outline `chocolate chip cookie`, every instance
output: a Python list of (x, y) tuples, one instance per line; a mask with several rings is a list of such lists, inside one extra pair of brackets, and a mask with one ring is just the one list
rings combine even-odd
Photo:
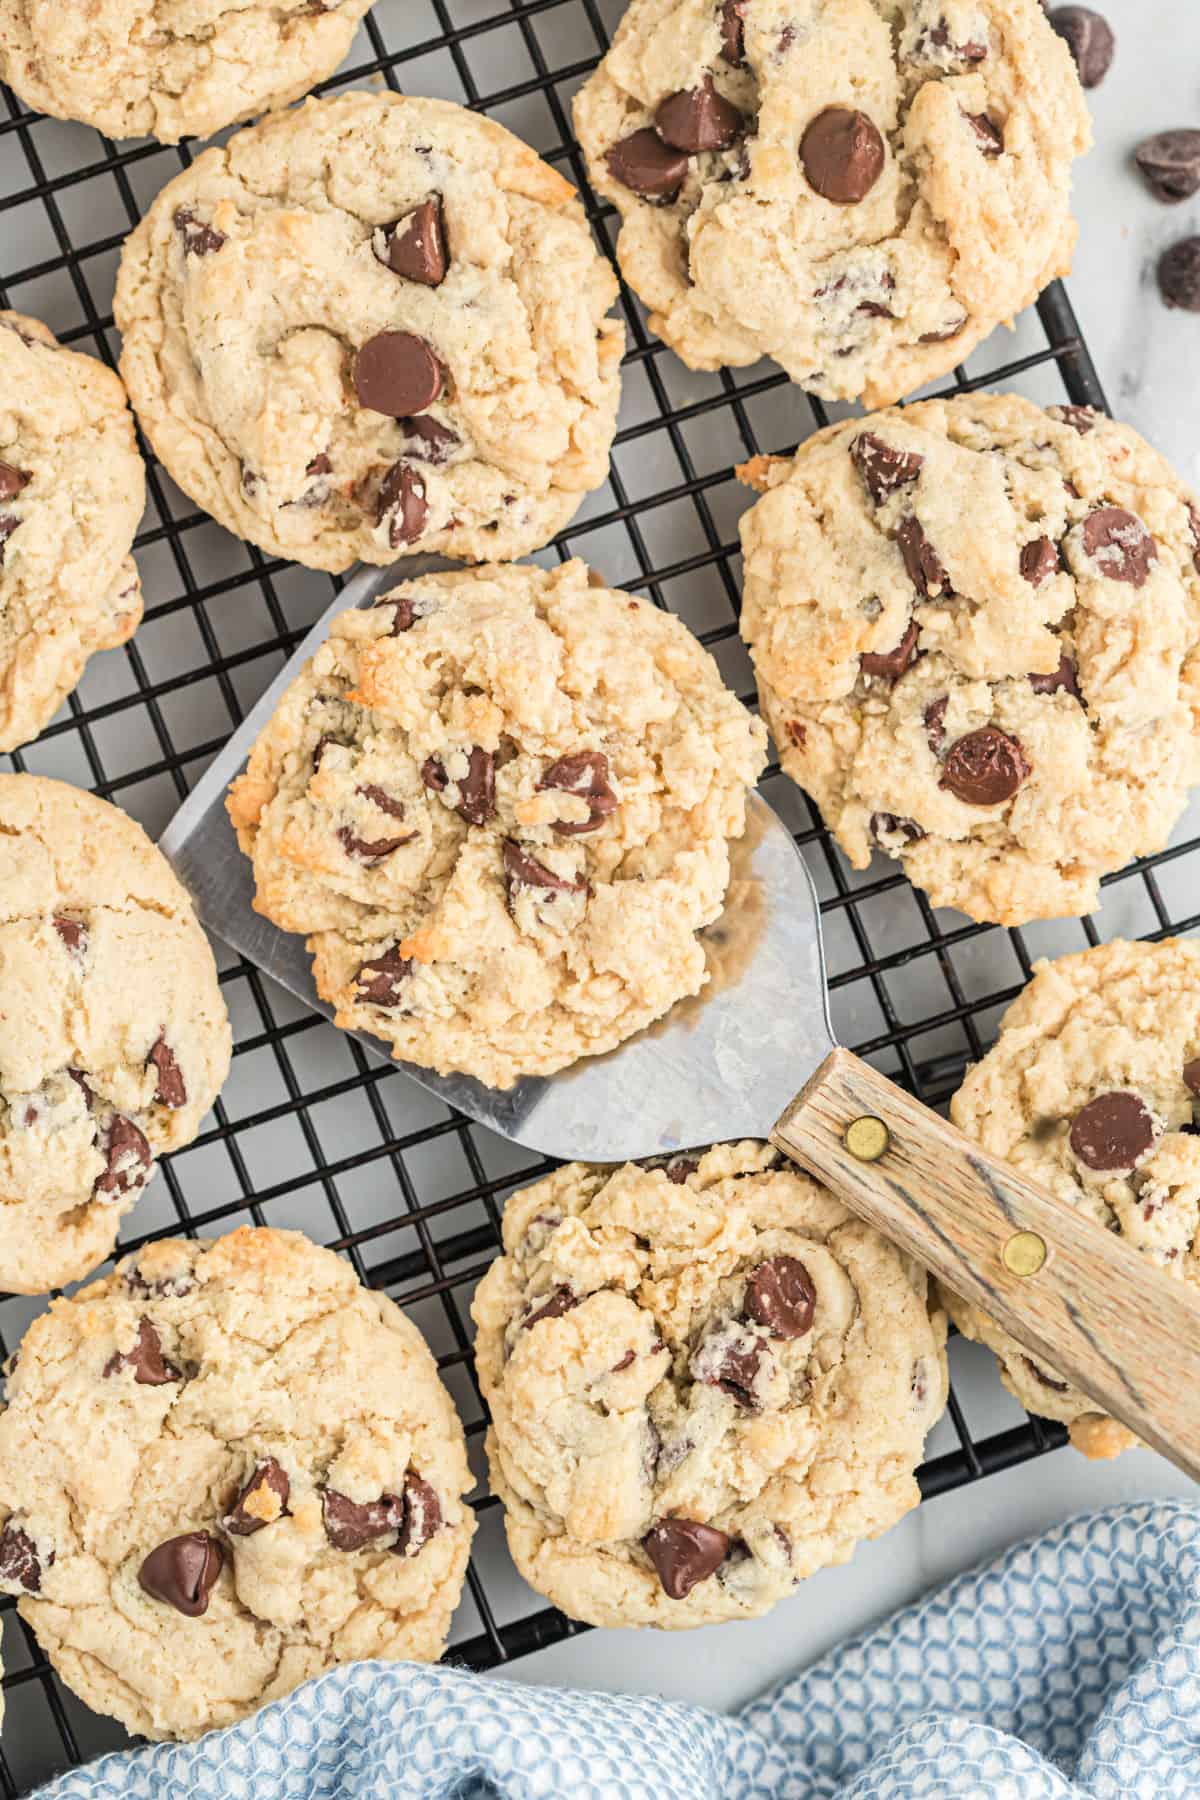
[(617, 254), (625, 277), (651, 311), (651, 327), (694, 369), (775, 358), (793, 380), (819, 395), (885, 405), (949, 370), (1068, 267), (1077, 232), (1069, 212), (1071, 163), (1091, 141), (1086, 109), (1071, 57), (1034, 0), (633, 0), (599, 69), (576, 99), (575, 118), (593, 186), (622, 214)]
[(210, 150), (167, 185), (124, 248), (114, 308), (125, 339), (121, 367), (143, 427), (174, 479), (222, 525), (277, 555), (335, 572), (361, 560), (384, 565), (410, 549), (476, 561), (517, 556), (544, 544), (566, 525), (585, 494), (605, 481), (618, 399), (623, 327), (605, 315), (616, 294), (615, 277), (595, 248), (571, 186), (498, 124), (446, 102), (358, 92), (275, 117)]
[(57, 0), (0, 0), (0, 76), (36, 111), (89, 124), (113, 138), (151, 136), (167, 144), (186, 136), (207, 136), (232, 123), (293, 102), (330, 75), (345, 56), (371, 0), (90, 0), (86, 7)]
[(231, 1035), (211, 950), (182, 887), (141, 828), (114, 807), (69, 785), (25, 774), (0, 776), (0, 1288), (34, 1294), (87, 1275), (113, 1248), (121, 1219), (153, 1176), (156, 1156), (183, 1147), (195, 1137), (230, 1068)]
[(0, 311), (0, 644), (0, 752), (12, 750), (36, 737), (79, 681), (92, 652), (115, 647), (130, 639), (142, 617), (142, 588), (130, 551), (145, 503), (144, 472), (123, 387), (118, 377), (95, 358), (63, 348), (43, 323), (16, 313)]
[(461, 1591), (475, 1519), (463, 1500), (472, 1485), (460, 1422), (420, 1332), (387, 1297), (361, 1287), (349, 1263), (291, 1231), (241, 1229), (216, 1242), (168, 1241), (151, 1245), (31, 1325), (19, 1347), (0, 1432), (0, 1590), (18, 1596), (20, 1612), (62, 1678), (88, 1705), (146, 1736), (187, 1738), (239, 1719), (337, 1663), (381, 1657), (436, 1661)]
[[(1034, 979), (1003, 1017), (997, 1044), (969, 1074), (951, 1106), (956, 1125), (1096, 1223), (1116, 1232), (1170, 1275), (1200, 1284), (1200, 1004), (1200, 941), (1170, 941), (1157, 944), (1117, 941), (1035, 966)], [(1126, 1427), (1096, 1411), (1095, 1403), (1033, 1357), (978, 1308), (947, 1292), (945, 1301), (959, 1330), (995, 1351), (1005, 1384), (1030, 1412), (1069, 1423), (1072, 1442), (1089, 1457), (1109, 1457), (1138, 1442)]]
[(494, 1421), (487, 1440), (492, 1486), (505, 1505), (509, 1547), (524, 1578), (568, 1614), (598, 1625), (681, 1628), (761, 1615), (815, 1570), (848, 1560), (858, 1540), (880, 1535), (918, 1502), (914, 1469), (947, 1394), (944, 1315), (927, 1294), (926, 1275), (827, 1192), (762, 1145), (743, 1142), (675, 1158), (660, 1167), (569, 1165), (510, 1199), (503, 1220), (504, 1256), (489, 1269), (474, 1300), (477, 1372)]
[(579, 561), (550, 570), (497, 566), (424, 578), (389, 591), (373, 609), (342, 614), (329, 638), (284, 696), (230, 793), (229, 811), (256, 875), (256, 909), (286, 930), (308, 933), (318, 991), (335, 1005), (338, 1024), (383, 1036), (399, 1058), (503, 1087), (613, 1047), (705, 983), (705, 951), (696, 934), (719, 916), (730, 873), (728, 842), (744, 830), (746, 795), (764, 763), (765, 731), (724, 687), (714, 662), (681, 622), (648, 602), (592, 584)]
[(865, 868), (876, 848), (899, 860), (936, 904), (1007, 925), (1094, 909), (1101, 875), (1164, 845), (1200, 772), (1200, 509), (1165, 461), (1131, 430), (1083, 407), (1040, 408), (1017, 396), (973, 395), (838, 424), (808, 440), (791, 461), (760, 459), (743, 473), (767, 492), (741, 521), (746, 573), (742, 626), (756, 665), (760, 695), (786, 771), (811, 794), (854, 867)]

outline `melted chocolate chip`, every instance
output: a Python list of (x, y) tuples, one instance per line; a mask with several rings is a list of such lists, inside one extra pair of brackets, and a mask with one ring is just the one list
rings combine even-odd
[(367, 409), (397, 418), (421, 413), (441, 395), (446, 371), (428, 341), (412, 333), (396, 331), (378, 333), (361, 347), (354, 358), (352, 378), (360, 405)]
[(8, 463), (0, 461), (0, 501), (12, 499), (30, 482), (31, 475)]
[(684, 1185), (690, 1176), (698, 1171), (699, 1161), (696, 1157), (677, 1156), (670, 1159), (665, 1166), (665, 1173), (669, 1181), (676, 1185)]
[(666, 1519), (653, 1527), (643, 1540), (643, 1547), (655, 1568), (664, 1592), (671, 1599), (682, 1600), (701, 1582), (713, 1574), (725, 1558), (733, 1539), (727, 1534), (709, 1525), (683, 1519)]
[(705, 1355), (703, 1347), (697, 1358), (697, 1366), (705, 1371), (697, 1377), (703, 1384), (716, 1387), (727, 1393), (748, 1411), (757, 1409), (754, 1386), (763, 1358), (770, 1354), (764, 1341), (746, 1332), (744, 1341), (731, 1341), (722, 1345), (716, 1355)]
[(525, 1317), (522, 1323), (522, 1330), (531, 1329), (534, 1325), (547, 1319), (560, 1317), (580, 1304), (579, 1299), (568, 1286), (562, 1285), (555, 1289), (548, 1299)]
[(13, 514), (0, 514), (0, 567), (4, 566), (7, 545), (7, 541), (18, 529), (22, 521)]
[(740, 111), (716, 91), (711, 74), (706, 74), (700, 86), (673, 94), (660, 103), (655, 115), (655, 128), (665, 144), (689, 154), (730, 148), (740, 134), (744, 122)]
[(939, 755), (944, 747), (946, 738), (945, 717), (949, 702), (949, 695), (943, 695), (928, 704), (924, 710), (923, 721), (931, 751), (935, 756)]
[(851, 442), (849, 454), (874, 504), (881, 505), (894, 493), (917, 479), (925, 458), (916, 452), (906, 452), (892, 447), (874, 433), (862, 432)]
[(1002, 127), (987, 114), (972, 115), (968, 114), (966, 119), (973, 129), (980, 152), (985, 158), (997, 158), (1004, 152), (1004, 139)]
[(860, 657), (860, 667), (864, 675), (873, 676), (895, 681), (917, 660), (918, 627), (915, 621), (911, 621), (898, 645), (887, 653), (863, 653)]
[(392, 465), (385, 473), (379, 485), (376, 506), (377, 524), (389, 520), (388, 536), (390, 547), (397, 548), (416, 542), (424, 531), (428, 514), (425, 483), (419, 472), (402, 460)]
[(68, 1066), (65, 1072), (83, 1094), (86, 1106), (89, 1112), (93, 1111), (94, 1095), (88, 1079), (83, 1072), (77, 1068)]
[[(457, 784), (459, 797), (455, 810), (468, 824), (481, 826), (495, 815), (494, 790), (494, 756), (478, 746), (474, 746), (469, 750), (467, 774)], [(451, 783), (440, 758), (428, 757), (422, 766), (421, 774), (425, 787), (442, 794)]]
[(538, 791), (554, 789), (567, 792), (587, 801), (588, 817), (582, 821), (554, 823), (551, 829), (560, 836), (573, 836), (591, 832), (601, 827), (605, 819), (617, 809), (618, 800), (608, 781), (609, 768), (607, 756), (597, 751), (581, 751), (567, 754), (555, 761), (543, 774), (538, 784)]
[(988, 726), (972, 732), (957, 740), (947, 756), (939, 785), (966, 804), (980, 806), (990, 806), (1002, 803), (1012, 798), (1030, 773), (1030, 766), (1019, 741), (996, 727)]
[(1175, 243), (1162, 254), (1157, 266), (1157, 280), (1163, 300), (1170, 307), (1196, 312), (1200, 310), (1200, 236), (1192, 236)]
[(1062, 404), (1049, 409), (1052, 416), (1069, 425), (1081, 436), (1089, 435), (1094, 429), (1100, 415), (1095, 408), (1083, 405)]
[(1183, 1079), (1190, 1092), (1196, 1097), (1200, 1097), (1200, 1056), (1186, 1063), (1183, 1072)]
[(82, 955), (86, 950), (88, 933), (82, 922), (63, 915), (55, 915), (52, 922), (55, 930), (68, 951)]
[(830, 106), (817, 115), (807, 127), (800, 145), (800, 155), (806, 177), (811, 187), (824, 198), (836, 204), (847, 205), (860, 202), (875, 184), (883, 170), (885, 159), (884, 141), (877, 127), (864, 112)]
[(720, 12), (720, 25), (723, 57), (732, 67), (743, 67), (745, 58), (744, 45), (744, 14), (749, 0), (723, 0)]
[(392, 1494), (383, 1494), (378, 1501), (359, 1504), (333, 1489), (325, 1488), (322, 1492), (323, 1519), (326, 1535), (333, 1547), (346, 1553), (358, 1551), (371, 1542), (402, 1527), (404, 1520), (404, 1504), (401, 1498)]
[(655, 130), (647, 127), (634, 132), (614, 145), (607, 153), (606, 164), (613, 178), (643, 197), (671, 202), (675, 199), (687, 176), (688, 159), (686, 154), (663, 143)]
[(217, 1539), (207, 1532), (196, 1531), (167, 1540), (150, 1552), (141, 1565), (138, 1578), (142, 1590), (188, 1617), (200, 1617), (207, 1609), (210, 1596), (223, 1567), (224, 1553)]
[(1076, 1158), (1088, 1168), (1098, 1172), (1128, 1172), (1135, 1168), (1155, 1144), (1156, 1132), (1152, 1115), (1139, 1095), (1129, 1091), (1112, 1091), (1097, 1096), (1076, 1114), (1070, 1133), (1070, 1146)]
[(931, 59), (938, 50), (948, 51), (959, 61), (968, 65), (978, 63), (987, 57), (987, 44), (971, 40), (958, 44), (953, 41), (948, 23), (943, 16), (937, 24), (922, 33), (915, 47), (917, 59)]
[(553, 892), (584, 892), (587, 888), (586, 879), (582, 876), (572, 881), (559, 876), (512, 840), (505, 839), (502, 848), (502, 862), (505, 880), (510, 896), (515, 885)]
[(156, 1279), (152, 1281), (147, 1279), (136, 1264), (132, 1264), (124, 1270), (123, 1278), (127, 1291), (147, 1297), (179, 1297), (192, 1291), (196, 1283), (188, 1273)]
[(386, 236), (387, 264), (396, 274), (425, 286), (436, 287), (445, 279), (448, 262), (441, 200), (429, 198), (394, 224)]
[(437, 1494), (428, 1482), (411, 1470), (406, 1473), (403, 1490), (404, 1517), (397, 1540), (393, 1548), (395, 1555), (415, 1556), (442, 1527), (443, 1517)]
[(104, 1377), (114, 1377), (126, 1368), (132, 1368), (136, 1385), (161, 1386), (183, 1381), (183, 1373), (163, 1357), (159, 1335), (152, 1321), (145, 1314), (139, 1320), (137, 1337), (133, 1349), (127, 1353), (116, 1352), (108, 1359), (103, 1371)]
[(149, 1052), (148, 1063), (154, 1066), (158, 1073), (158, 1080), (154, 1097), (156, 1103), (171, 1109), (179, 1109), (187, 1104), (186, 1083), (181, 1069), (173, 1052), (161, 1034)]
[(1064, 39), (1076, 64), (1082, 86), (1087, 89), (1097, 87), (1109, 71), (1115, 51), (1114, 34), (1105, 19), (1092, 9), (1079, 5), (1065, 5), (1054, 8), (1049, 14), (1049, 22), (1057, 34)]
[(363, 965), (359, 970), (356, 982), (356, 992), (359, 999), (368, 1004), (388, 1008), (396, 1005), (399, 1001), (401, 984), (410, 976), (413, 967), (412, 960), (401, 956), (398, 944), (393, 946), (382, 956)]
[(1019, 566), (1022, 577), (1035, 589), (1061, 569), (1061, 561), (1056, 544), (1046, 535), (1024, 545), (1020, 552)]
[(290, 1494), (290, 1479), (276, 1458), (269, 1458), (257, 1465), (229, 1512), (221, 1521), (225, 1532), (237, 1536), (250, 1536), (288, 1514), (288, 1501)]
[(920, 335), (918, 342), (922, 344), (934, 344), (949, 341), (960, 334), (967, 322), (967, 318), (965, 314), (961, 319), (943, 328), (927, 332)]
[[(151, 1168), (152, 1156), (148, 1141), (139, 1128), (127, 1117), (116, 1113), (98, 1145), (106, 1160), (106, 1169), (96, 1180), (93, 1191), (96, 1198), (113, 1199), (120, 1198), (143, 1185)], [(86, 1083), (72, 1071), (67, 1071), (86, 1088)]]
[(899, 837), (909, 844), (921, 841), (927, 834), (913, 819), (886, 812), (874, 812), (869, 821), (869, 833), (878, 847), (887, 850), (886, 839)]
[(180, 237), (185, 255), (204, 257), (219, 251), (227, 241), (225, 235), (214, 227), (200, 220), (191, 208), (178, 208), (173, 216), (173, 225)]
[(20, 1527), (10, 1520), (0, 1533), (0, 1582), (15, 1583), (31, 1594), (40, 1592), (42, 1575), (41, 1563), (33, 1539)]
[(1096, 563), (1104, 577), (1139, 588), (1143, 586), (1157, 557), (1157, 543), (1145, 525), (1135, 514), (1118, 507), (1104, 507), (1089, 514), (1082, 527), (1082, 543), (1085, 554)]
[(406, 438), (405, 452), (407, 457), (437, 466), (444, 465), (462, 441), (457, 433), (431, 416), (419, 414), (399, 420), (400, 427)]
[(1135, 161), (1153, 195), (1166, 204), (1176, 204), (1190, 197), (1200, 189), (1200, 130), (1181, 128), (1167, 130), (1143, 140), (1135, 149)]
[(1078, 684), (1078, 674), (1076, 662), (1064, 653), (1057, 669), (1051, 674), (1030, 674), (1028, 680), (1033, 692), (1040, 694), (1053, 694), (1061, 691), (1066, 692), (1082, 705), (1082, 697)]
[(389, 838), (373, 840), (366, 840), (357, 836), (351, 827), (345, 826), (338, 829), (336, 835), (348, 857), (372, 866), (384, 860), (398, 849), (413, 840), (417, 834), (413, 832)]
[(952, 592), (947, 572), (916, 515), (907, 515), (896, 529), (896, 539), (907, 572), (918, 594), (928, 599)]
[(815, 1308), (816, 1291), (806, 1268), (799, 1259), (788, 1255), (780, 1255), (764, 1261), (751, 1272), (747, 1282), (745, 1304), (750, 1317), (777, 1337), (787, 1339), (802, 1337), (811, 1329)]
[(1028, 1355), (1022, 1357), (1023, 1362), (1029, 1371), (1041, 1385), (1056, 1392), (1065, 1393), (1069, 1391), (1069, 1384), (1053, 1377), (1045, 1371)]
[(366, 784), (356, 787), (355, 792), (366, 799), (389, 816), (399, 819), (405, 818), (405, 807), (403, 802), (391, 796), (381, 787), (376, 784)]

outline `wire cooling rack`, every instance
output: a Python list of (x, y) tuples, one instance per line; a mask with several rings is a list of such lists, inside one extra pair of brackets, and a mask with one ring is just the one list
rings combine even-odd
[[(426, 1333), (464, 1418), (479, 1483), (480, 1535), (450, 1654), (474, 1668), (493, 1668), (578, 1630), (521, 1584), (504, 1553), (498, 1507), (484, 1495), (483, 1410), (468, 1356), (470, 1292), (496, 1250), (504, 1197), (549, 1167), (476, 1128), (301, 1007), (247, 964), (218, 951), (237, 1047), (230, 1083), (197, 1143), (168, 1161), (125, 1225), (123, 1249), (170, 1231), (214, 1236), (246, 1220), (300, 1228), (349, 1255), (361, 1277), (401, 1301)], [(126, 649), (94, 659), (77, 693), (33, 746), (0, 763), (74, 781), (121, 805), (156, 835), (331, 597), (330, 579), (266, 557), (201, 516), (149, 456), (149, 510), (136, 546), (147, 598), (145, 623)], [(763, 791), (794, 828), (822, 899), (836, 1033), (933, 1105), (945, 1102), (1030, 973), (1033, 959), (1116, 935), (1161, 937), (1199, 925), (1200, 813), (1193, 812), (1169, 850), (1110, 879), (1096, 917), (1005, 933), (932, 908), (886, 861), (854, 874), (798, 792), (771, 765)], [(733, 465), (756, 452), (787, 449), (829, 416), (770, 365), (716, 375), (691, 374), (648, 333), (636, 301), (622, 292), (629, 337), (620, 425), (609, 480), (540, 561), (580, 554), (607, 578), (675, 610), (712, 650), (730, 684), (752, 702), (754, 681), (736, 627), (740, 575), (736, 520), (752, 498), (733, 480)], [(571, 177), (582, 190), (599, 243), (611, 253), (615, 216), (591, 197), (569, 123), (571, 96), (604, 49), (623, 0), (378, 0), (331, 89), (384, 83), (488, 111)], [(88, 128), (32, 116), (4, 89), (0, 138), (0, 300), (43, 318), (66, 342), (116, 362), (110, 298), (121, 241), (157, 191), (194, 152), (141, 142), (116, 147)], [(7, 1600), (2, 1607), (6, 1705), (0, 1791), (16, 1796), (61, 1768), (124, 1741), (118, 1726), (95, 1717), (59, 1685)], [(920, 1478), (931, 1496), (1058, 1447), (1062, 1429), (1027, 1417), (1001, 1390), (985, 1354), (960, 1341), (951, 1348), (955, 1391)], [(1012, 387), (1039, 401), (1105, 402), (1065, 292), (1055, 285), (1008, 338), (998, 333), (955, 378), (959, 388)], [(42, 1303), (0, 1295), (0, 1336), (9, 1349)]]

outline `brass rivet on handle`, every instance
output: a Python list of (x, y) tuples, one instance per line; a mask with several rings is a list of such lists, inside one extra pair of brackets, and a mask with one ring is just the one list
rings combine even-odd
[(857, 1160), (868, 1163), (878, 1161), (890, 1146), (890, 1131), (882, 1120), (873, 1116), (862, 1116), (851, 1122), (844, 1131), (843, 1140), (846, 1149)]
[(1021, 1277), (1028, 1277), (1037, 1274), (1046, 1262), (1048, 1252), (1046, 1243), (1036, 1232), (1022, 1231), (1011, 1236), (1004, 1245), (1001, 1254), (1004, 1265), (1012, 1273)]

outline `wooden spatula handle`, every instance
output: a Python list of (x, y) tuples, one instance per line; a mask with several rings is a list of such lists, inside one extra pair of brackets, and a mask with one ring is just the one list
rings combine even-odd
[[(1194, 1478), (1200, 1480), (1200, 1303), (1186, 1282), (1167, 1275), (1134, 1249), (980, 1147), (848, 1051), (838, 1049), (829, 1056), (771, 1133), (776, 1146), (843, 1195), (848, 1205), (912, 1255), (954, 1291), (986, 1311), (1027, 1348)], [(883, 1134), (871, 1124), (858, 1125), (847, 1148), (847, 1129), (859, 1121), (883, 1121), (888, 1142), (876, 1161), (859, 1160), (879, 1147)]]

